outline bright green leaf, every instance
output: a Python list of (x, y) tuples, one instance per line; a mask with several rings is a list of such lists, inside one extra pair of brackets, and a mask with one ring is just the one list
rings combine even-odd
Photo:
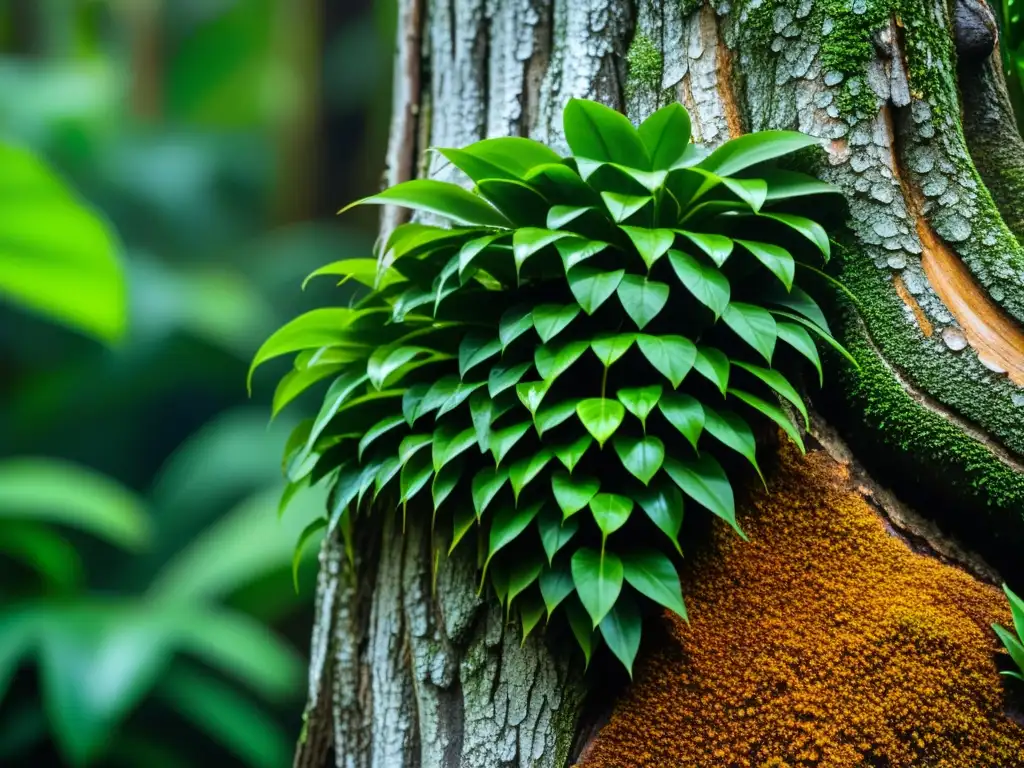
[(576, 413), (584, 426), (602, 447), (607, 439), (613, 435), (620, 425), (624, 417), (625, 410), (622, 404), (617, 401), (606, 398), (592, 398), (581, 401), (577, 406)]
[(678, 572), (670, 559), (660, 552), (652, 549), (632, 550), (622, 555), (625, 581), (642, 594), (679, 615), (684, 620), (688, 620), (686, 608), (683, 600)]
[(592, 627), (596, 628), (612, 608), (620, 594), (624, 578), (622, 562), (617, 555), (606, 551), (602, 553), (589, 548), (581, 548), (572, 555), (571, 568), (577, 593), (592, 621)]
[(627, 437), (618, 437), (614, 439), (613, 445), (624, 467), (646, 486), (661, 467), (665, 456), (665, 447), (661, 440), (652, 436), (648, 436), (642, 439)]
[(659, 372), (667, 378), (674, 388), (678, 388), (693, 366), (697, 352), (696, 346), (689, 339), (675, 335), (657, 336), (642, 334), (637, 336), (637, 342), (641, 352), (650, 364)]
[(568, 272), (568, 280), (570, 288), (580, 307), (589, 315), (593, 314), (618, 288), (625, 274), (625, 270), (617, 270), (610, 272), (604, 272), (587, 267), (577, 267)]
[(670, 291), (669, 286), (664, 283), (652, 281), (640, 276), (627, 274), (623, 276), (617, 290), (618, 297), (624, 309), (637, 326), (641, 330), (661, 312), (668, 300)]
[(563, 513), (563, 518), (568, 518), (585, 507), (601, 488), (598, 480), (585, 476), (574, 476), (560, 469), (551, 474), (552, 489), (555, 499)]
[(734, 302), (729, 304), (722, 316), (725, 323), (742, 339), (764, 357), (770, 364), (777, 337), (775, 320), (769, 312), (761, 307), (746, 303)]
[(684, 252), (672, 250), (669, 254), (669, 259), (675, 273), (682, 284), (697, 300), (712, 310), (716, 318), (724, 313), (729, 304), (731, 291), (729, 282), (725, 275), (714, 266), (702, 263), (698, 258)]

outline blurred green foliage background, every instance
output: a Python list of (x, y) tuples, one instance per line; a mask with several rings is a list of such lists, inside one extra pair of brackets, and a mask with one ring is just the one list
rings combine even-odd
[(298, 291), (304, 275), (328, 261), (370, 254), (376, 222), (371, 214), (333, 217), (343, 204), (378, 187), (388, 122), (393, 3), (364, 0), (0, 0), (0, 764), (14, 766), (104, 765), (119, 766), (287, 765), (300, 725), (315, 568), (307, 557), (296, 596), (289, 571), (296, 537), (324, 502), (313, 490), (302, 494), (279, 521), (280, 451), (292, 424), (315, 406), (301, 401), (267, 427), (273, 372), (261, 372), (251, 401), (244, 382), (251, 354), (270, 331), (305, 309), (340, 301), (329, 280)]

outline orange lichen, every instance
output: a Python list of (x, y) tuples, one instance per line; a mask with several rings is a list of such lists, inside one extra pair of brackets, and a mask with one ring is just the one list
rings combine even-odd
[(916, 300), (906, 287), (904, 282), (899, 274), (894, 274), (893, 281), (897, 294), (907, 307), (912, 311), (919, 326), (926, 337), (931, 337), (934, 331), (931, 323)]
[(755, 493), (742, 520), (752, 542), (744, 543), (724, 525), (716, 527), (712, 542), (684, 580), (692, 624), (666, 618), (667, 640), (657, 649), (647, 649), (647, 660), (608, 723), (585, 751), (580, 765), (589, 768), (733, 768), (780, 768), (885, 766), (891, 768), (1019, 768), (1024, 765), (1024, 729), (1005, 715), (1004, 688), (995, 661), (998, 646), (988, 624), (1010, 621), (1002, 594), (957, 568), (916, 553), (888, 532), (880, 517), (853, 485), (846, 469), (820, 450), (803, 457), (786, 448), (768, 494)]

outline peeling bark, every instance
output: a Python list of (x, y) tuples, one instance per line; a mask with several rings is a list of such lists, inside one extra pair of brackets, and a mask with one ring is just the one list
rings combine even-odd
[[(711, 147), (746, 131), (795, 128), (821, 139), (824, 152), (807, 162), (844, 191), (850, 213), (840, 240), (839, 277), (858, 298), (858, 307), (837, 307), (837, 328), (862, 367), (857, 372), (836, 362), (822, 410), (834, 423), (814, 427), (820, 443), (853, 472), (888, 527), (922, 553), (967, 567), (981, 581), (997, 579), (992, 563), (1011, 575), (1024, 538), (1024, 252), (1024, 143), (1016, 131), (993, 49), (987, 7), (979, 0), (775, 0), (736, 0), (400, 0), (394, 116), (388, 159), (388, 185), (417, 176), (456, 180), (456, 172), (428, 146), (459, 146), (490, 136), (524, 134), (565, 151), (560, 112), (569, 97), (593, 98), (624, 111), (636, 123), (672, 99), (690, 110), (695, 139)], [(584, 689), (580, 664), (533, 636), (522, 646), (495, 606), (476, 596), (475, 563), (463, 556), (441, 562), (433, 589), (430, 532), (411, 515), (404, 536), (395, 518), (359, 535), (351, 563), (331, 538), (322, 551), (306, 723), (295, 765), (398, 768), (405, 766), (566, 766), (597, 726), (583, 713)], [(384, 211), (383, 233), (402, 221), (395, 210)]]

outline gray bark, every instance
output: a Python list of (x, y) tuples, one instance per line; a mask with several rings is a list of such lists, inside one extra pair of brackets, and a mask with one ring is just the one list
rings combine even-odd
[[(773, 128), (797, 129), (822, 139), (825, 155), (817, 171), (843, 189), (850, 204), (849, 241), (854, 249), (843, 272), (869, 310), (849, 321), (842, 331), (876, 377), (850, 385), (849, 401), (869, 439), (891, 443), (946, 472), (931, 424), (950, 425), (969, 459), (964, 488), (983, 470), (998, 481), (1003, 505), (1018, 503), (1024, 443), (1024, 379), (1018, 379), (1024, 348), (1013, 350), (1024, 314), (1024, 253), (1007, 224), (1019, 233), (1019, 215), (1005, 223), (970, 156), (989, 153), (984, 141), (997, 128), (1021, 146), (1009, 116), (981, 15), (924, 0), (904, 19), (890, 13), (862, 28), (835, 32), (871, 37), (874, 53), (856, 72), (831, 69), (835, 3), (811, 0), (703, 4), (676, 0), (400, 0), (394, 114), (388, 161), (388, 185), (418, 176), (455, 180), (455, 172), (429, 146), (461, 146), (486, 137), (524, 134), (564, 150), (560, 113), (569, 97), (595, 98), (640, 120), (671, 99), (690, 109), (695, 139), (712, 146), (743, 132)], [(333, 539), (324, 542), (305, 728), (295, 765), (357, 768), (567, 766), (580, 730), (584, 692), (581, 667), (534, 635), (520, 646), (516, 627), (506, 624), (499, 608), (476, 596), (475, 562), (462, 555), (441, 563), (433, 590), (429, 531), (411, 517), (406, 532), (391, 518), (378, 531), (361, 532), (351, 564)], [(976, 116), (959, 125), (958, 77), (981, 83), (964, 105)], [(912, 74), (930, 66), (929, 94), (922, 94)], [(399, 210), (386, 210), (382, 224), (385, 233), (402, 221)], [(866, 393), (883, 401), (881, 416), (856, 399)], [(981, 172), (987, 181), (1000, 174), (997, 158)], [(930, 25), (945, 32), (948, 42), (923, 33)], [(864, 13), (864, 0), (852, 0), (853, 18)], [(957, 293), (966, 284), (979, 289), (966, 297)], [(1007, 181), (1024, 184), (1023, 173)]]

